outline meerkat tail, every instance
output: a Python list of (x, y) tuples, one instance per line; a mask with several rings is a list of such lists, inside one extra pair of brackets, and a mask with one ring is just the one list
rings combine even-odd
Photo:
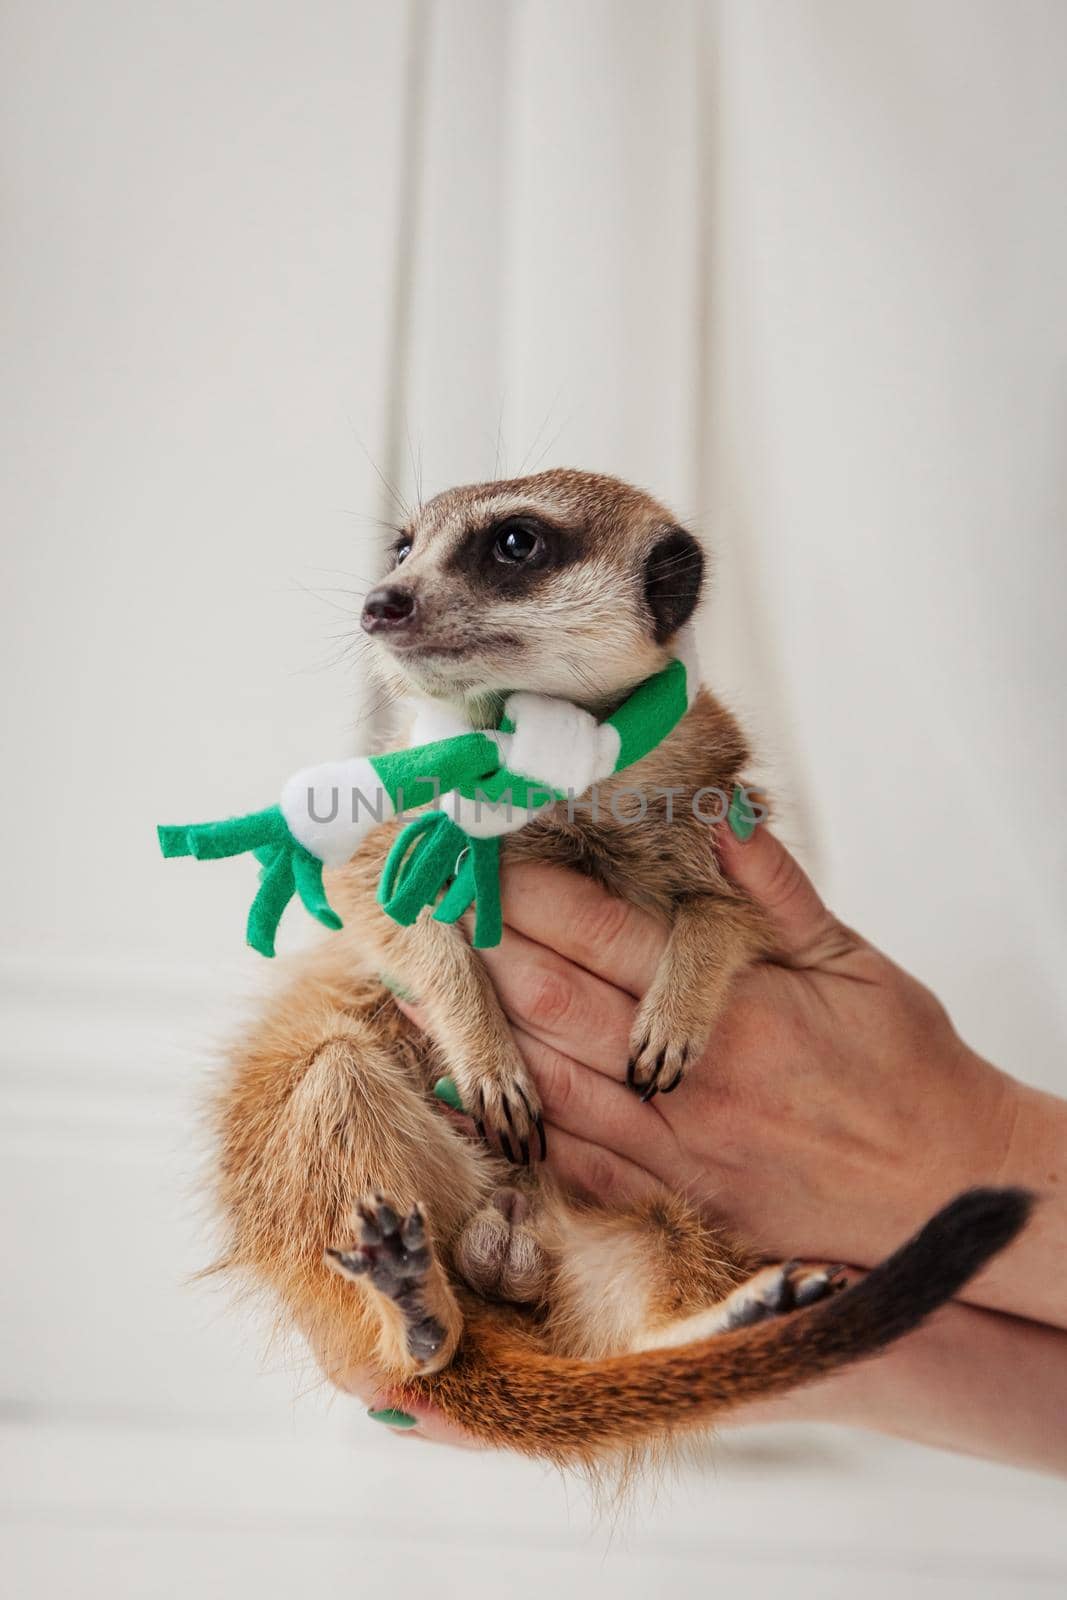
[(1025, 1227), (1034, 1198), (1021, 1189), (976, 1188), (960, 1195), (935, 1215), (913, 1238), (858, 1282), (828, 1299), (786, 1317), (683, 1346), (586, 1362), (542, 1355), (516, 1329), (485, 1315), (470, 1318), (461, 1348), (449, 1369), (405, 1388), (410, 1398), (426, 1401), (485, 1442), (569, 1464), (589, 1463), (607, 1452), (706, 1423), (745, 1403), (785, 1392), (876, 1353), (915, 1328), (952, 1297)]

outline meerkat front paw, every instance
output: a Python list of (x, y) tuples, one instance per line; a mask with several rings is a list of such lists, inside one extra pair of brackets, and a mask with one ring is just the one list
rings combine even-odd
[(451, 1070), (465, 1108), (474, 1122), (479, 1134), (491, 1148), (496, 1148), (512, 1164), (526, 1166), (533, 1160), (545, 1160), (547, 1144), (540, 1102), (521, 1057), (515, 1052), (502, 1058), (493, 1066), (480, 1065), (476, 1070), (453, 1064)]
[(678, 1087), (692, 1062), (700, 1056), (707, 1042), (708, 1030), (706, 1023), (698, 1025), (693, 1018), (682, 1016), (669, 1002), (658, 1006), (647, 997), (637, 1013), (631, 1037), (626, 1082), (647, 1103), (658, 1093), (669, 1094)]
[(677, 1088), (689, 1067), (700, 1057), (726, 1005), (734, 978), (763, 947), (752, 909), (742, 903), (707, 894), (681, 898), (677, 903), (668, 943), (649, 989), (639, 1007), (631, 1035), (626, 1083), (646, 1101)]
[(547, 1260), (535, 1231), (528, 1223), (529, 1201), (515, 1189), (501, 1188), (492, 1195), (490, 1203), (472, 1216), (461, 1233), (456, 1249), (456, 1266), (467, 1283), (481, 1295), (519, 1304), (534, 1304), (543, 1297), (547, 1281)]
[(381, 1192), (377, 1191), (360, 1202), (352, 1215), (357, 1240), (347, 1249), (328, 1248), (325, 1253), (328, 1263), (345, 1278), (365, 1280), (394, 1306), (402, 1319), (406, 1354), (421, 1372), (436, 1371), (448, 1353), (449, 1335), (442, 1318), (433, 1312), (434, 1277), (441, 1273), (432, 1250), (422, 1209), (417, 1204), (403, 1217)]

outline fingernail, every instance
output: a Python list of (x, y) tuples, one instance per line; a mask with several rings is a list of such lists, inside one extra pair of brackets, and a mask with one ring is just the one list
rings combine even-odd
[(734, 786), (726, 820), (736, 839), (743, 843), (748, 841), (755, 831), (756, 819), (744, 790), (739, 786)]
[(398, 998), (410, 1003), (414, 1003), (415, 997), (397, 980), (382, 971), (378, 976), (382, 985)]
[(451, 1076), (443, 1076), (433, 1085), (433, 1094), (437, 1099), (457, 1112), (464, 1113), (465, 1109), (456, 1085)]
[(410, 1414), (395, 1408), (386, 1408), (377, 1410), (368, 1410), (367, 1415), (369, 1419), (397, 1429), (404, 1430), (416, 1427), (418, 1419)]

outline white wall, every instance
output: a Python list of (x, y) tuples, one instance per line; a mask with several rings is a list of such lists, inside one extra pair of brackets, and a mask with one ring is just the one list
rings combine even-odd
[(300, 1581), (328, 1592), (520, 1592), (705, 1593), (710, 1576), (755, 1593), (842, 1594), (1043, 1595), (1067, 1577), (1054, 1486), (947, 1458), (825, 1433), (750, 1435), (610, 1545), (555, 1481), (519, 1464), (441, 1456), (374, 1431), (351, 1405), (327, 1405), (298, 1356), (264, 1348), (260, 1326), (187, 1277), (206, 1257), (195, 1106), (211, 1074), (211, 1046), (264, 974), (240, 942), (250, 883), (245, 863), (208, 870), (157, 860), (152, 825), (264, 803), (299, 762), (358, 745), (374, 707), (346, 646), (392, 512), (366, 451), (409, 494), (454, 480), (563, 462), (614, 470), (656, 489), (715, 542), (719, 576), (704, 638), (710, 671), (758, 729), (795, 838), (841, 910), (940, 989), (972, 1042), (1028, 1077), (1065, 1090), (1062, 636), (1063, 551), (1065, 15), (1055, 4), (583, 0), (153, 4), (8, 0), (0, 41), (6, 252), (3, 501), (5, 926), (1, 937), (0, 1184), (9, 1225), (2, 1358), (5, 1559), (20, 1594), (285, 1595)]

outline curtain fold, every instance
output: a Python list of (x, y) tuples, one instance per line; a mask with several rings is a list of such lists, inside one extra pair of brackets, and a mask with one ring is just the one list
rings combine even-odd
[(1012, 1066), (1057, 1078), (1067, 1026), (1062, 990), (1064, 851), (1041, 803), (1067, 778), (1061, 707), (1065, 660), (1058, 610), (1064, 580), (1061, 449), (1065, 360), (1063, 183), (1067, 120), (1059, 84), (1067, 15), (1053, 4), (840, 4), (833, 0), (672, 0), (531, 0), (505, 8), (482, 0), (451, 0), (428, 7), (430, 63), (408, 418), (424, 493), (459, 480), (569, 463), (617, 473), (653, 489), (706, 536), (714, 555), (713, 593), (701, 625), (708, 674), (756, 733), (759, 772), (781, 797), (781, 826), (843, 910), (943, 991), (971, 1033)]

